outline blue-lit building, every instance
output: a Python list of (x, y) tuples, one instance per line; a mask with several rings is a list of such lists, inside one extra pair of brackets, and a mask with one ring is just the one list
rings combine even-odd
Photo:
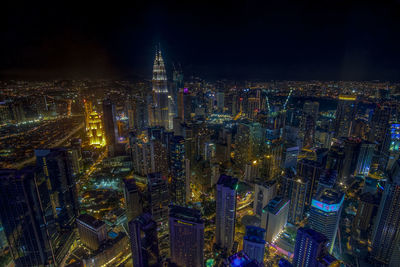
[(217, 183), (216, 210), (216, 241), (217, 245), (230, 251), (233, 247), (235, 230), (236, 214), (236, 200), (238, 179), (222, 174)]
[(259, 227), (251, 226), (246, 226), (246, 233), (243, 240), (243, 251), (248, 255), (250, 259), (255, 260), (260, 263), (263, 263), (265, 248), (265, 229)]
[(186, 203), (188, 191), (187, 188), (189, 186), (186, 180), (185, 163), (185, 139), (181, 136), (173, 136), (170, 143), (170, 156), (171, 162), (170, 166), (172, 177), (171, 189), (172, 197), (171, 201), (178, 205), (185, 205)]
[(338, 226), (343, 205), (344, 198), (344, 194), (334, 189), (326, 188), (322, 188), (312, 200), (310, 212), (309, 222), (309, 226), (314, 230), (322, 234), (327, 237), (328, 241), (329, 251), (331, 253), (333, 249), (335, 242), (337, 234)]
[(170, 247), (170, 254), (172, 262), (173, 262), (180, 266), (204, 267), (204, 222), (201, 218), (201, 214), (199, 210), (179, 206), (171, 205), (169, 211), (169, 225)]
[(312, 229), (300, 227), (297, 232), (295, 249), (292, 263), (294, 267), (311, 267), (318, 266), (318, 260), (321, 255), (325, 253), (328, 240), (324, 235)]

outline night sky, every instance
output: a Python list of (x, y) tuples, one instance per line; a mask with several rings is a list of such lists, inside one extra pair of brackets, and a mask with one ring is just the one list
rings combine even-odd
[(0, 78), (24, 78), (29, 79), (62, 78), (150, 78), (155, 44), (160, 43), (167, 65), (167, 71), (171, 71), (173, 62), (181, 65), (186, 75), (195, 74), (203, 78), (214, 79), (220, 78), (269, 80), (274, 79), (304, 80), (309, 79), (336, 80), (400, 80), (400, 1), (351, 2), (345, 1), (221, 1), (217, 4), (205, 1), (161, 2), (144, 0), (127, 5), (121, 1), (99, 1), (88, 4), (54, 3), (45, 5), (37, 2), (2, 7), (0, 13), (0, 74)]

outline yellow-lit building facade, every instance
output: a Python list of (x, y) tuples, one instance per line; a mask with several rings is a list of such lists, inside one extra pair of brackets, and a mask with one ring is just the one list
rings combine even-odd
[(100, 115), (95, 111), (92, 111), (89, 115), (88, 121), (87, 134), (88, 134), (89, 140), (90, 145), (97, 147), (102, 147), (106, 145), (106, 141), (105, 136), (102, 119)]

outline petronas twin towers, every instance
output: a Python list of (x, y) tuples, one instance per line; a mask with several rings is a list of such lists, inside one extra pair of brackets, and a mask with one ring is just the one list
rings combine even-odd
[(152, 126), (161, 126), (166, 129), (170, 129), (169, 107), (168, 90), (168, 83), (167, 78), (164, 61), (162, 57), (161, 52), (159, 48), (157, 48), (153, 68), (152, 86), (153, 100), (153, 106), (151, 110), (150, 119)]

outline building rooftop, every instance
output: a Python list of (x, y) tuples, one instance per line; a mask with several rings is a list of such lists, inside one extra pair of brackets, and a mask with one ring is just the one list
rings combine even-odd
[(192, 222), (195, 223), (204, 223), (204, 222), (201, 218), (201, 214), (199, 210), (191, 208), (184, 207), (175, 205), (170, 205), (169, 208), (169, 216), (174, 218)]
[(224, 187), (228, 187), (234, 190), (236, 190), (236, 186), (238, 182), (238, 179), (233, 177), (222, 174), (219, 179), (217, 183), (219, 185), (223, 185)]
[(278, 215), (281, 210), (287, 205), (289, 204), (289, 200), (281, 196), (277, 196), (271, 200), (270, 201), (264, 208), (264, 209), (262, 210), (267, 211), (275, 215)]
[(264, 239), (265, 234), (266, 230), (262, 228), (248, 225), (247, 227), (246, 225), (246, 234), (244, 237), (244, 239), (252, 242), (261, 244), (265, 244), (266, 242)]
[(79, 221), (95, 229), (97, 229), (104, 225), (106, 223), (102, 222), (104, 221), (98, 220), (92, 216), (88, 214), (82, 214), (76, 219)]
[(343, 193), (337, 190), (329, 188), (322, 188), (317, 194), (314, 199), (325, 204), (337, 204), (342, 202), (344, 195)]

